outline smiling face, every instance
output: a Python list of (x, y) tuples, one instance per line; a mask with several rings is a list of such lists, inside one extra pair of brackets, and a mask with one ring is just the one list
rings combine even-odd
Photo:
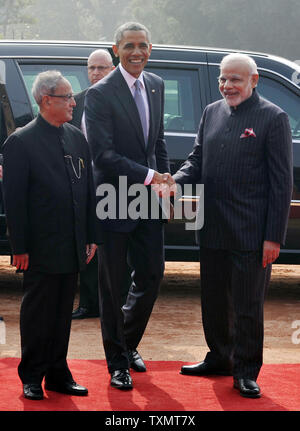
[(238, 61), (232, 60), (234, 61), (229, 61), (222, 66), (220, 75), (219, 80), (219, 90), (223, 97), (226, 101), (229, 106), (236, 107), (250, 97), (251, 97), (253, 90), (256, 86), (258, 81), (258, 74), (252, 74), (249, 68), (248, 64)]
[(140, 31), (128, 30), (124, 32), (123, 37), (119, 44), (120, 45), (113, 45), (113, 50), (115, 55), (119, 57), (122, 65), (127, 72), (136, 78), (141, 74), (149, 58), (151, 52), (152, 46), (149, 42), (147, 38), (146, 32), (142, 30)]

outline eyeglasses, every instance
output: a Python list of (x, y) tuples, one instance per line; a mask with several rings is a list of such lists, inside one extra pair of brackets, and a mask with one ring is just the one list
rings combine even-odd
[(88, 70), (93, 71), (97, 70), (101, 72), (102, 71), (109, 69), (110, 69), (114, 66), (112, 65), (110, 66), (88, 66)]
[(74, 94), (70, 94), (72, 93), (63, 95), (45, 94), (50, 97), (54, 97), (61, 98), (68, 101), (73, 98), (74, 98)]

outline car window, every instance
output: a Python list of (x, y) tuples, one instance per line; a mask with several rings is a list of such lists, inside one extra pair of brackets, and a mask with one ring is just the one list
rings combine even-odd
[(258, 90), (261, 95), (265, 98), (279, 106), (288, 114), (290, 122), (293, 138), (300, 138), (300, 97), (298, 96), (289, 89), (283, 85), (276, 81), (268, 77), (261, 76), (259, 80), (258, 86)]
[(76, 65), (72, 64), (68, 65), (64, 64), (20, 64), (26, 87), (29, 95), (35, 117), (38, 113), (38, 107), (33, 97), (31, 92), (33, 83), (38, 73), (48, 70), (59, 70), (63, 75), (71, 83), (72, 89), (75, 94), (80, 92), (89, 86), (89, 84), (86, 67), (85, 65)]
[(2, 103), (0, 101), (0, 154), (1, 152), (1, 148), (7, 136), (6, 129), (5, 121), (2, 107)]
[[(282, 83), (277, 80), (271, 78), (260, 74), (257, 90), (261, 96), (279, 106), (288, 114), (292, 132), (293, 138), (300, 138), (300, 97)], [(209, 76), (211, 99), (215, 101), (222, 98), (218, 88), (219, 66), (209, 66)]]
[(195, 133), (198, 127), (200, 115), (200, 96), (198, 99), (192, 96), (200, 93), (199, 85), (198, 70), (175, 69), (149, 68), (148, 66), (148, 70), (158, 75), (164, 80), (165, 88), (165, 98), (164, 123), (165, 131), (176, 132), (184, 132)]

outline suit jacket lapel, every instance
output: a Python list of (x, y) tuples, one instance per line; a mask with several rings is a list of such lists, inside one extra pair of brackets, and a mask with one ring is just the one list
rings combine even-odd
[(116, 79), (114, 79), (115, 90), (116, 96), (119, 100), (137, 133), (140, 142), (145, 150), (145, 146), (142, 127), (139, 114), (134, 100), (131, 92), (127, 84), (118, 68), (116, 68), (115, 75)]
[(155, 117), (154, 112), (155, 114), (154, 105), (154, 101), (153, 97), (155, 93), (155, 90), (152, 85), (151, 80), (148, 75), (144, 71), (144, 81), (147, 94), (149, 109), (149, 132), (147, 150), (148, 150), (151, 145), (153, 138), (153, 132), (155, 128)]

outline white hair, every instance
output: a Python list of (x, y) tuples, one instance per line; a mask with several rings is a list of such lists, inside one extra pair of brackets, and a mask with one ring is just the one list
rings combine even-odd
[(253, 58), (245, 54), (241, 53), (232, 53), (227, 55), (222, 59), (222, 60), (220, 64), (220, 69), (222, 69), (225, 65), (226, 64), (233, 61), (242, 63), (248, 66), (250, 74), (254, 75), (258, 73), (257, 69), (257, 65)]
[(100, 56), (100, 55), (104, 58), (106, 58), (109, 63), (110, 61), (113, 66), (113, 62), (112, 57), (109, 51), (105, 49), (97, 49), (90, 54), (88, 58), (88, 62), (95, 56)]
[(47, 70), (49, 71), (42, 72), (38, 74), (33, 84), (32, 91), (33, 96), (39, 106), (42, 101), (42, 97), (47, 94), (54, 94), (57, 87), (62, 81), (66, 81), (60, 71), (54, 70)]

